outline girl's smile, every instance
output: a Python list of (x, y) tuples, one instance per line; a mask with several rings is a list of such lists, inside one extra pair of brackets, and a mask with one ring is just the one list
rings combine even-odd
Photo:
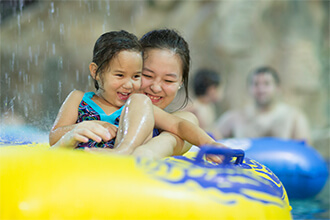
[(125, 103), (132, 93), (139, 91), (141, 84), (142, 61), (142, 57), (141, 53), (133, 51), (124, 51), (126, 50), (120, 52), (110, 61), (109, 66), (104, 72), (96, 76), (96, 78), (100, 83), (100, 89), (97, 94), (103, 98), (106, 102), (114, 107), (119, 108)]

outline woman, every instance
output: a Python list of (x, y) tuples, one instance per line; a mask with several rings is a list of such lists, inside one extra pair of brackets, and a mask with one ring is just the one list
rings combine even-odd
[[(179, 91), (182, 87), (185, 89), (186, 97), (182, 106), (186, 105), (188, 101), (188, 83), (190, 63), (189, 47), (186, 41), (176, 31), (168, 29), (163, 29), (159, 30), (154, 30), (147, 33), (139, 40), (144, 50), (144, 59), (142, 77), (141, 92), (145, 94), (149, 97), (153, 104), (164, 110), (174, 99)], [(171, 133), (163, 131), (158, 135), (145, 144), (137, 148), (133, 153), (133, 155), (139, 156), (143, 155), (155, 159), (161, 158), (166, 156), (181, 155), (186, 152), (191, 148), (191, 144), (184, 141), (175, 135)], [(178, 112), (171, 113), (190, 121), (195, 124), (199, 124), (196, 116), (189, 112), (177, 111)]]

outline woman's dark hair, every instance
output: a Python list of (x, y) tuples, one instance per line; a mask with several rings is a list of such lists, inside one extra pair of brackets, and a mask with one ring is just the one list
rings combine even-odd
[[(98, 67), (95, 76), (100, 72), (102, 75), (103, 70), (107, 68), (111, 59), (115, 57), (118, 53), (124, 50), (134, 51), (142, 53), (142, 48), (139, 42), (137, 37), (135, 35), (123, 30), (119, 31), (113, 31), (102, 34), (97, 40), (94, 46), (93, 53), (93, 61)], [(95, 78), (94, 82), (96, 90), (100, 88)]]
[(143, 48), (144, 54), (149, 49), (167, 49), (174, 52), (180, 56), (182, 63), (183, 82), (185, 90), (186, 96), (184, 102), (180, 108), (182, 108), (186, 106), (188, 102), (189, 98), (188, 91), (188, 84), (190, 64), (190, 54), (189, 47), (187, 43), (184, 39), (177, 31), (169, 29), (161, 29), (155, 30), (149, 32), (142, 36), (140, 42)]
[(277, 72), (274, 68), (268, 66), (264, 66), (256, 69), (249, 74), (247, 81), (248, 85), (250, 85), (252, 81), (253, 76), (267, 73), (271, 75), (272, 75), (273, 78), (277, 86), (278, 85), (280, 84), (280, 80), (279, 76)]
[(193, 89), (196, 96), (202, 96), (206, 94), (208, 88), (212, 86), (216, 86), (217, 87), (220, 83), (220, 76), (216, 71), (209, 69), (199, 69), (196, 73), (193, 82)]

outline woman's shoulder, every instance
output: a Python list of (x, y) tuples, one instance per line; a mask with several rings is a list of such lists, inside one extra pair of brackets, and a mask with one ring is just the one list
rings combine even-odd
[(196, 124), (198, 124), (198, 120), (196, 116), (196, 115), (189, 111), (181, 110), (179, 111), (173, 112), (172, 114), (176, 116), (184, 119), (187, 120)]

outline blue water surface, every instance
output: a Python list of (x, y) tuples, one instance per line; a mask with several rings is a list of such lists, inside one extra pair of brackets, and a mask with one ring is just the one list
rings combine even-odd
[[(329, 177), (328, 180), (322, 191), (315, 197), (313, 198), (301, 200), (290, 200), (290, 203), (292, 207), (292, 215), (294, 220), (303, 220), (308, 219), (319, 220), (330, 219), (330, 193), (329, 195), (330, 188)], [(330, 161), (328, 159), (327, 163), (329, 168)]]

